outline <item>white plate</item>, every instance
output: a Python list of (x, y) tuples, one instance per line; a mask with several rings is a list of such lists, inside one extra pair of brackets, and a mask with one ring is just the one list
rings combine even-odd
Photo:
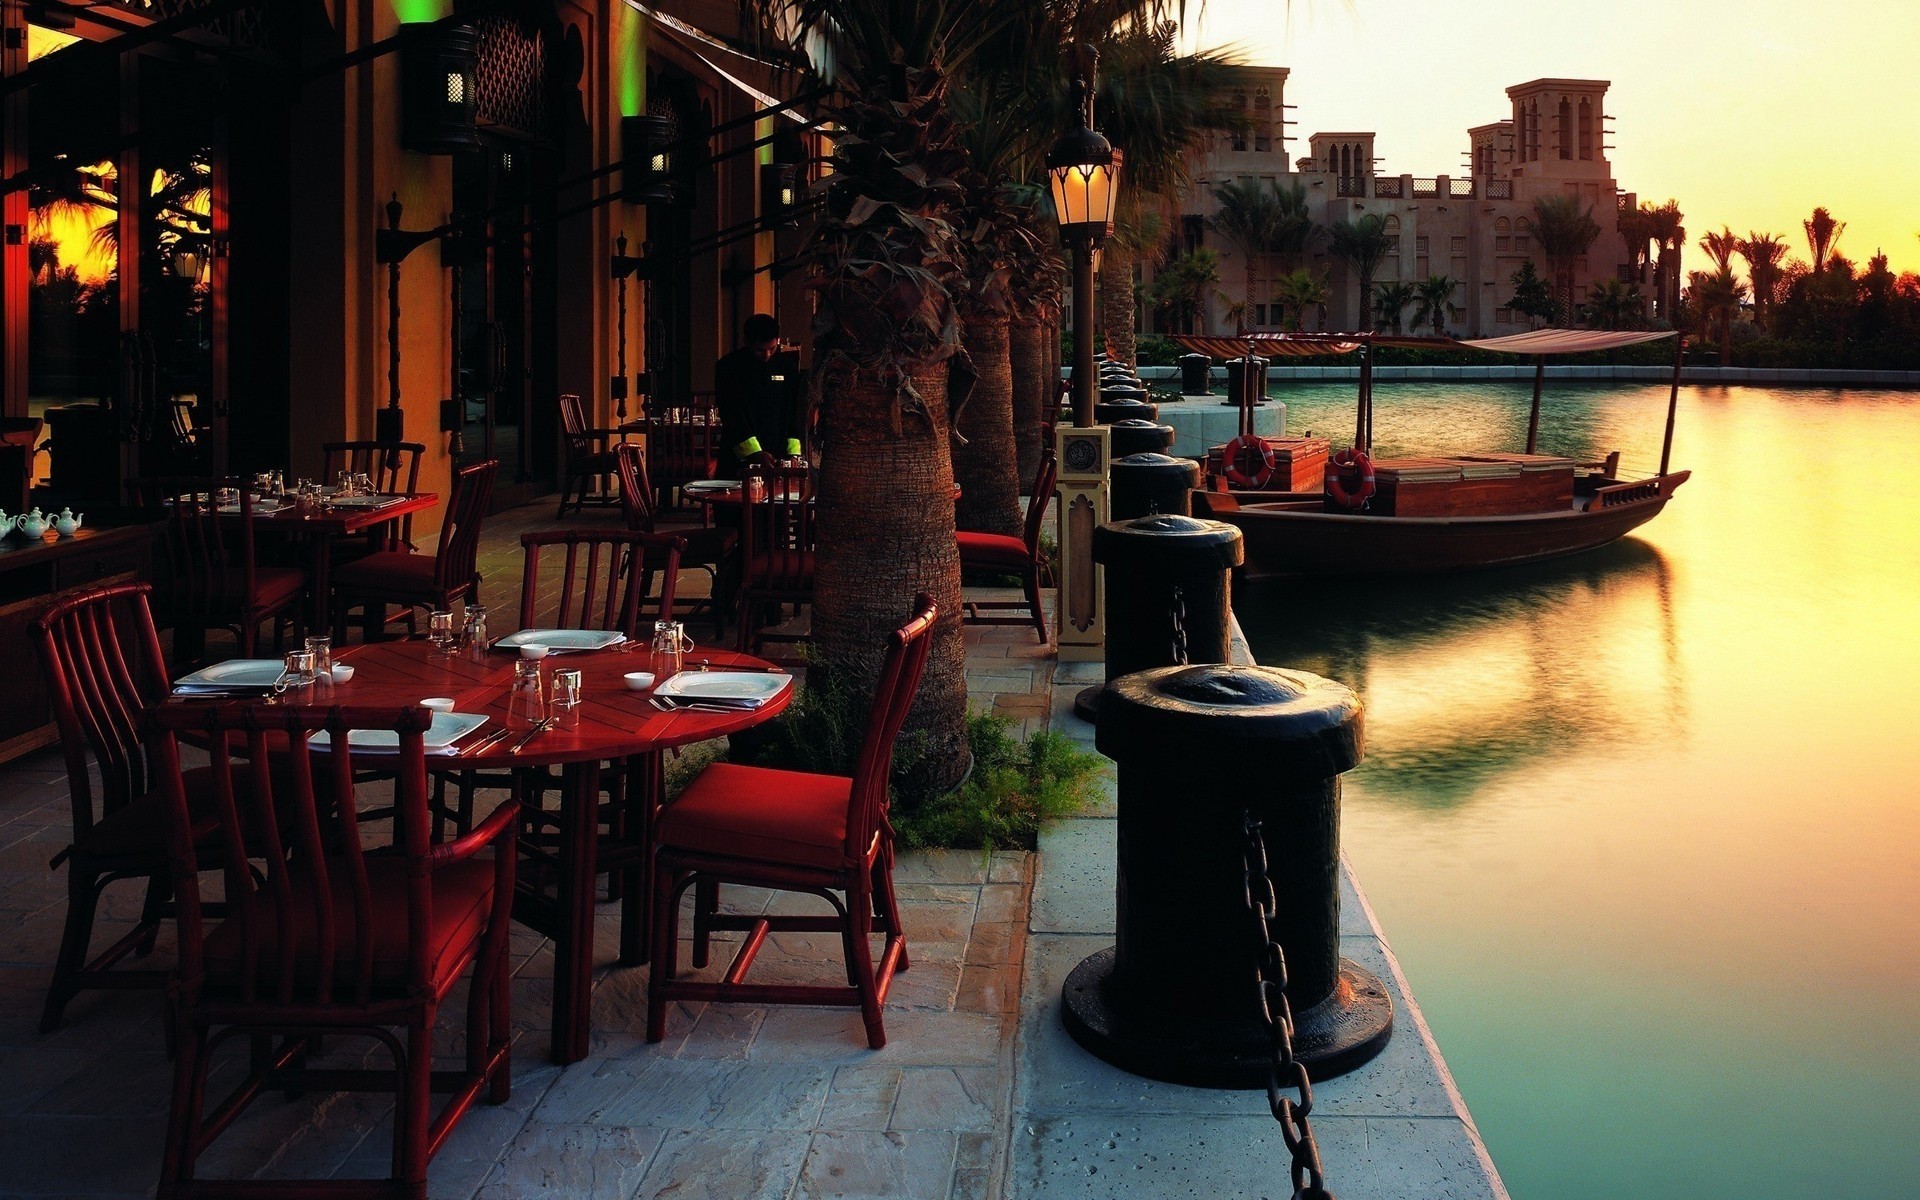
[(682, 485), (682, 492), (696, 493), (704, 491), (720, 491), (736, 489), (742, 486), (742, 482), (738, 480), (718, 479), (711, 479), (699, 481), (693, 481)]
[(384, 494), (380, 495), (362, 495), (346, 497), (333, 497), (330, 502), (337, 507), (368, 508), (379, 508), (399, 503), (404, 497)]
[(688, 701), (709, 700), (749, 707), (757, 707), (780, 695), (791, 683), (791, 676), (783, 673), (714, 670), (710, 671), (682, 671), (654, 689), (657, 696)]
[(599, 650), (618, 645), (626, 641), (625, 635), (617, 631), (565, 629), (526, 629), (500, 638), (494, 644), (495, 649), (514, 649), (527, 644), (545, 645), (553, 652), (574, 652)]
[(278, 659), (239, 659), (222, 662), (192, 673), (175, 681), (175, 691), (216, 690), (227, 688), (270, 688), (283, 672), (283, 662)]
[[(436, 712), (429, 728), (424, 735), (423, 742), (427, 753), (444, 753), (453, 751), (455, 742), (484, 725), (489, 718), (483, 714)], [(397, 731), (381, 729), (358, 729), (350, 732), (349, 745), (353, 750), (398, 751), (399, 737)], [(309, 744), (320, 750), (330, 745), (330, 734), (323, 730), (312, 735)]]

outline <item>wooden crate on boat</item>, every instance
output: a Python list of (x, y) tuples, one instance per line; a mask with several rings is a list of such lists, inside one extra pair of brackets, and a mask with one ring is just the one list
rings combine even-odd
[[(1327, 439), (1319, 438), (1268, 436), (1263, 439), (1274, 455), (1276, 471), (1264, 490), (1281, 492), (1320, 491), (1323, 483), (1324, 468), (1329, 454), (1330, 444)], [(1209, 477), (1224, 478), (1224, 445), (1209, 448), (1206, 465)]]
[(1375, 460), (1377, 491), (1368, 511), (1376, 515), (1410, 517), (1488, 516), (1557, 511), (1570, 508), (1573, 494), (1573, 463), (1569, 459), (1513, 454), (1477, 454), (1458, 456)]

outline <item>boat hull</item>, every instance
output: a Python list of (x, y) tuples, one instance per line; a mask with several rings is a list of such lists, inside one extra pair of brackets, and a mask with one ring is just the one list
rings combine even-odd
[(1415, 575), (1521, 564), (1569, 555), (1609, 544), (1658, 515), (1689, 472), (1677, 472), (1656, 478), (1602, 489), (1585, 508), (1515, 515), (1423, 518), (1339, 514), (1286, 506), (1253, 504), (1215, 514), (1242, 529), (1245, 539), (1244, 578), (1250, 581), (1309, 576), (1352, 575)]

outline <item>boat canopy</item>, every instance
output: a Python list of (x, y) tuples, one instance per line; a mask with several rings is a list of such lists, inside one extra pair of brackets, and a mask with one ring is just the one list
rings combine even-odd
[(1606, 351), (1676, 336), (1673, 331), (1620, 331), (1547, 328), (1503, 337), (1475, 339), (1386, 334), (1335, 333), (1331, 334), (1293, 333), (1288, 334), (1256, 333), (1234, 336), (1172, 334), (1169, 338), (1187, 350), (1226, 360), (1253, 353), (1268, 358), (1349, 354), (1366, 346), (1429, 349), (1471, 349), (1518, 355), (1549, 356)]

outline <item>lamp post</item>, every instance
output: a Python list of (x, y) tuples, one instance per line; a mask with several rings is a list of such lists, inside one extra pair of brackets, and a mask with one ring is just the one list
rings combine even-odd
[(1091, 46), (1081, 44), (1071, 53), (1072, 87), (1079, 125), (1056, 140), (1047, 157), (1049, 184), (1062, 239), (1071, 256), (1074, 351), (1072, 373), (1072, 425), (1056, 429), (1059, 497), (1058, 513), (1061, 568), (1059, 583), (1059, 660), (1094, 661), (1104, 658), (1104, 598), (1099, 570), (1092, 560), (1092, 534), (1107, 518), (1107, 471), (1110, 447), (1108, 430), (1094, 421), (1098, 379), (1094, 361), (1093, 290), (1097, 256), (1111, 229), (1118, 198), (1121, 155), (1093, 126), (1093, 98), (1097, 54)]

